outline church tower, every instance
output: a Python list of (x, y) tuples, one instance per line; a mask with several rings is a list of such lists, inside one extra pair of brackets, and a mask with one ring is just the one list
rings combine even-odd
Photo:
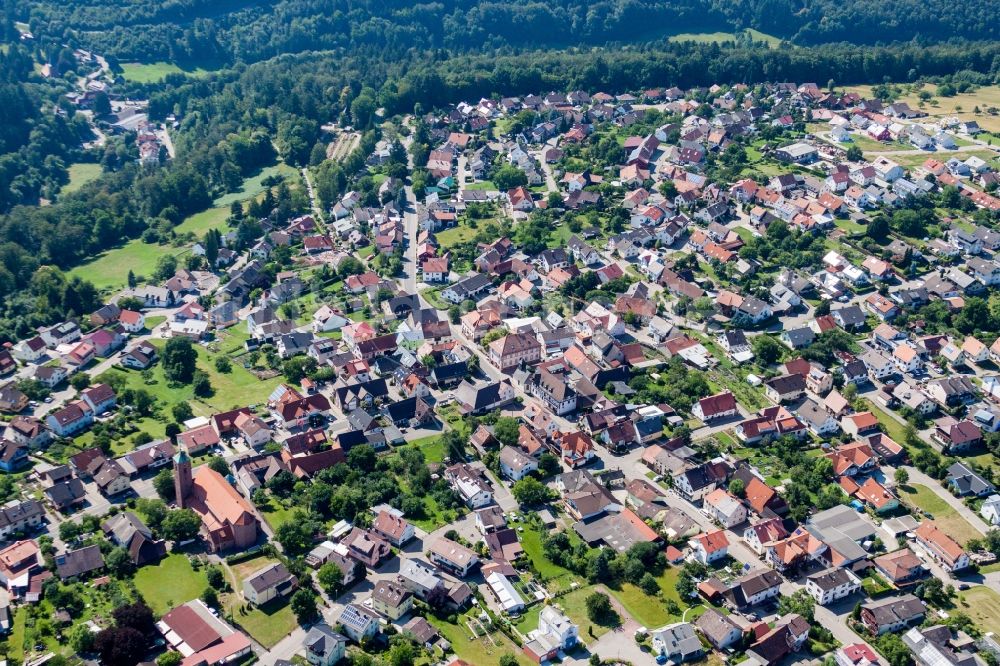
[(174, 458), (174, 473), (176, 504), (181, 509), (185, 508), (185, 500), (190, 491), (192, 483), (192, 467), (191, 460), (184, 446), (180, 446), (177, 453)]

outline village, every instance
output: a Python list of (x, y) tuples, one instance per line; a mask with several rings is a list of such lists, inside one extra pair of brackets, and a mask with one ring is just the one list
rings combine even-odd
[[(37, 666), (57, 657), (90, 659), (106, 636), (134, 628), (116, 607), (143, 608), (160, 640), (140, 660), (167, 665), (376, 663), (449, 665), (717, 663), (960, 666), (995, 663), (1000, 655), (1000, 477), (1000, 300), (998, 152), (978, 125), (809, 83), (555, 94), (473, 101), (398, 122), (366, 158), (363, 177), (379, 179), (374, 193), (350, 189), (333, 205), (278, 226), (263, 217), (260, 238), (239, 251), (235, 230), (190, 246), (201, 265), (115, 291), (87, 318), (46, 327), (0, 350), (3, 485), (0, 629), (8, 634), (7, 658)], [(150, 128), (143, 159), (160, 159), (169, 135)]]

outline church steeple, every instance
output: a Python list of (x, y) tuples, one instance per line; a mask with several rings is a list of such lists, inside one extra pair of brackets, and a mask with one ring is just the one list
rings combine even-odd
[(174, 457), (174, 475), (176, 503), (180, 509), (185, 508), (185, 500), (190, 491), (192, 483), (192, 466), (190, 457), (185, 446), (180, 445), (177, 453)]

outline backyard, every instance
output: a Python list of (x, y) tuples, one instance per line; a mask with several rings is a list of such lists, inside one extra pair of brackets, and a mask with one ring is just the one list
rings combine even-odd
[(279, 560), (262, 556), (244, 561), (229, 567), (236, 579), (235, 591), (227, 595), (223, 602), (232, 619), (257, 641), (268, 648), (276, 644), (297, 626), (297, 621), (287, 600), (276, 601), (260, 607), (253, 607), (245, 603), (239, 593), (246, 578), (266, 566)]
[(676, 588), (678, 576), (681, 570), (679, 567), (668, 567), (657, 579), (661, 592), (656, 596), (649, 596), (638, 587), (629, 583), (623, 583), (619, 589), (611, 589), (610, 591), (632, 617), (641, 624), (649, 628), (658, 627), (680, 619), (675, 615), (671, 615), (667, 610), (664, 602), (672, 599), (682, 610), (687, 606), (681, 601)]
[(506, 636), (498, 631), (473, 636), (465, 623), (470, 616), (459, 616), (459, 622), (464, 624), (453, 624), (429, 614), (426, 619), (437, 628), (440, 633), (451, 645), (457, 656), (461, 659), (476, 666), (499, 666), (501, 656), (508, 653), (514, 655), (518, 663), (527, 666), (534, 664)]
[(178, 605), (199, 598), (208, 586), (207, 577), (203, 569), (195, 570), (187, 557), (179, 553), (171, 553), (157, 564), (144, 566), (137, 571), (134, 580), (136, 588), (156, 615), (162, 615)]

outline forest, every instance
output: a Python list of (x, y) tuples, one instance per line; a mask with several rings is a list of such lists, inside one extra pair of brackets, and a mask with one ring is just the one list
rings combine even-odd
[[(875, 83), (945, 77), (987, 84), (1000, 78), (1000, 41), (910, 42), (880, 46), (843, 44), (775, 49), (743, 39), (724, 43), (639, 42), (654, 37), (634, 31), (634, 25), (682, 25), (691, 30), (722, 19), (732, 6), (717, 1), (597, 2), (582, 13), (574, 3), (475, 3), (463, 10), (454, 1), (412, 6), (397, 2), (350, 4), (335, 0), (285, 0), (277, 3), (178, 1), (152, 2), (93, 0), (63, 3), (4, 1), (2, 30), (9, 47), (0, 52), (0, 92), (7, 101), (0, 114), (0, 298), (2, 327), (39, 325), (86, 309), (92, 292), (66, 280), (60, 276), (35, 284), (41, 266), (66, 270), (126, 240), (142, 236), (155, 243), (189, 215), (208, 208), (216, 196), (239, 189), (243, 179), (279, 158), (301, 167), (323, 152), (322, 124), (335, 120), (367, 130), (377, 125), (380, 106), (389, 115), (439, 108), (463, 99), (569, 89), (620, 91), (660, 86), (690, 87), (769, 81)], [(77, 73), (72, 47), (83, 45), (118, 58), (164, 59), (206, 58), (239, 63), (202, 78), (171, 75), (161, 84), (117, 84), (124, 94), (148, 96), (150, 117), (159, 121), (175, 113), (182, 121), (173, 137), (178, 159), (164, 166), (139, 166), (127, 138), (115, 138), (102, 149), (82, 150), (82, 143), (92, 137), (85, 119), (64, 101)], [(70, 194), (60, 192), (69, 162), (100, 162), (105, 176)], [(365, 157), (358, 152), (339, 169), (319, 169), (319, 189), (327, 200), (341, 190)], [(996, 26), (955, 23), (982, 2), (952, 8), (955, 18), (933, 24), (940, 33), (987, 38)], [(28, 19), (39, 36), (32, 44), (17, 44), (14, 20)], [(613, 40), (630, 41), (633, 45), (557, 50), (563, 44), (606, 43)], [(41, 63), (52, 63), (58, 75), (43, 80), (36, 72)], [(866, 7), (862, 2), (843, 2), (836, 9), (841, 13)], [(792, 24), (782, 34), (795, 38)], [(331, 50), (291, 53), (306, 48)]]
[(497, 49), (556, 48), (577, 45), (636, 44), (668, 36), (682, 26), (684, 32), (755, 29), (805, 46), (840, 41), (863, 44), (920, 40), (941, 41), (956, 38), (983, 40), (1000, 38), (993, 0), (973, 0), (958, 4), (940, 0), (704, 0), (601, 0), (585, 3), (557, 0), (543, 3), (536, 0), (447, 0), (418, 4), (403, 1), (285, 0), (264, 3), (257, 0), (89, 0), (71, 3), (34, 0), (18, 8), (17, 19), (28, 22), (33, 31), (59, 37), (121, 60), (158, 61), (219, 66), (236, 62), (252, 63), (282, 54), (318, 50), (340, 50), (347, 53), (381, 53), (396, 58), (415, 50), (446, 49), (452, 52), (480, 52)]

